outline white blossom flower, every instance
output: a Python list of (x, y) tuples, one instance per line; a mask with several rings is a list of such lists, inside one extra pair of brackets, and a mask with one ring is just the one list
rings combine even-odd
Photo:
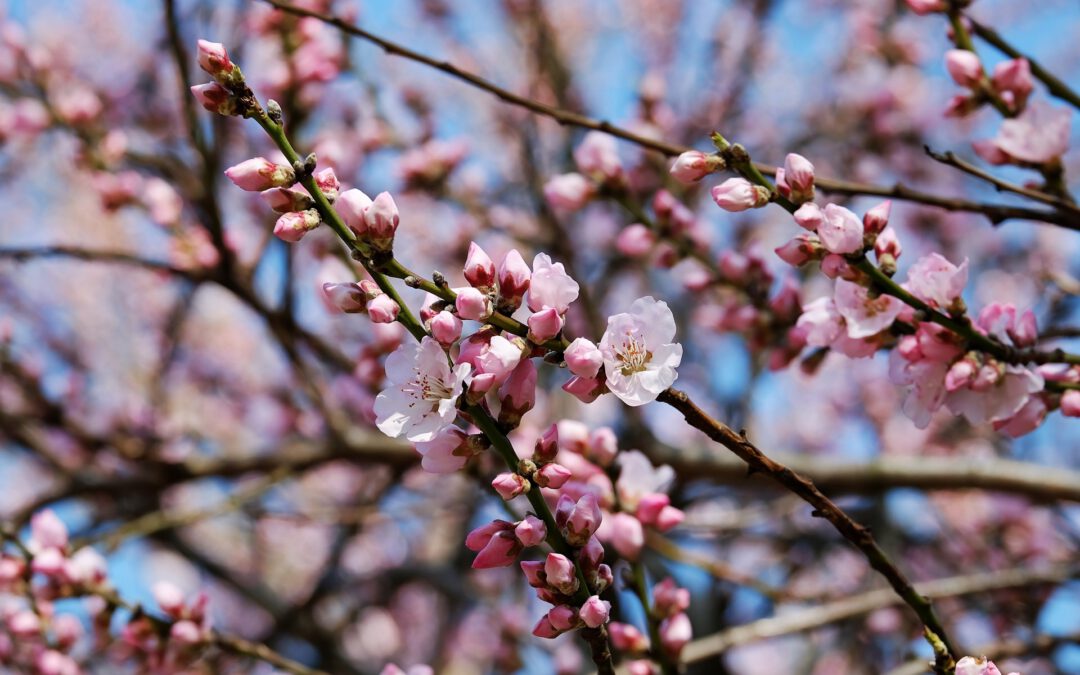
[(676, 331), (674, 318), (667, 304), (647, 296), (634, 301), (629, 312), (611, 316), (599, 346), (604, 358), (606, 381), (609, 390), (628, 405), (639, 406), (652, 401), (678, 378), (676, 370), (682, 360), (682, 346), (673, 342)]
[(433, 338), (425, 336), (419, 345), (411, 342), (404, 343), (387, 358), (385, 370), (390, 386), (376, 397), (374, 405), (377, 427), (385, 434), (391, 437), (405, 436), (410, 442), (431, 441), (440, 430), (452, 423), (456, 415), (456, 401), (462, 392), (472, 368), (467, 362), (451, 368), (441, 345)]

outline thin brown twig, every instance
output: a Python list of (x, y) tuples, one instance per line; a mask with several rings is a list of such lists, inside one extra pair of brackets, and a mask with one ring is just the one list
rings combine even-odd
[(1060, 198), (1035, 189), (1025, 187), (999, 178), (960, 158), (950, 150), (943, 153), (933, 151), (929, 146), (924, 146), (924, 150), (929, 157), (945, 165), (950, 166), (993, 185), (998, 191), (1011, 192), (1048, 205), (1062, 211), (1070, 212), (1080, 219), (1080, 207)]
[[(464, 70), (447, 61), (433, 58), (369, 32), (341, 18), (296, 6), (281, 0), (261, 0), (276, 8), (295, 15), (314, 18), (351, 35), (377, 45), (388, 54), (404, 58), (435, 69), (496, 97), (504, 102), (552, 119), (560, 124), (604, 132), (669, 157), (676, 156), (692, 148), (641, 135), (603, 120), (553, 106), (519, 95), (469, 71)], [(1047, 210), (977, 202), (960, 198), (946, 197), (918, 191), (899, 182), (890, 187), (839, 180), (825, 177), (817, 177), (814, 184), (822, 191), (837, 194), (857, 196), (874, 196), (915, 202), (952, 211), (980, 213), (996, 224), (1012, 219), (1032, 220), (1080, 230), (1080, 225), (1069, 214)], [(775, 175), (776, 166), (754, 162), (755, 167), (764, 174)]]

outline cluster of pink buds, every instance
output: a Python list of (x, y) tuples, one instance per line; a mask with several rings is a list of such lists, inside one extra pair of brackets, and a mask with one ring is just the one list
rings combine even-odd
[(205, 593), (200, 593), (189, 603), (180, 589), (167, 582), (160, 582), (153, 589), (154, 598), (167, 619), (162, 620), (139, 612), (124, 628), (121, 636), (128, 649), (141, 658), (152, 673), (180, 673), (191, 667), (201, 656), (202, 647), (212, 635), (207, 610), (209, 599)]
[(951, 99), (946, 110), (948, 116), (966, 116), (994, 98), (1000, 100), (1012, 115), (1023, 111), (1034, 87), (1029, 64), (1026, 59), (1020, 58), (999, 62), (988, 78), (976, 52), (964, 49), (954, 49), (946, 52), (945, 61), (946, 69), (956, 84), (969, 90), (969, 94), (957, 95)]
[[(653, 601), (649, 621), (658, 622), (659, 647), (667, 659), (677, 661), (683, 648), (692, 639), (692, 625), (686, 613), (690, 603), (689, 590), (679, 587), (670, 576), (654, 586), (652, 591)], [(632, 675), (655, 675), (656, 671), (653, 661), (646, 657), (650, 654), (652, 647), (648, 636), (632, 624), (613, 622), (609, 627), (612, 643), (615, 648), (632, 659), (628, 664), (628, 672)]]
[(359, 282), (343, 283), (324, 283), (322, 289), (327, 301), (331, 306), (344, 313), (367, 313), (371, 320), (376, 323), (391, 323), (395, 321), (400, 310), (399, 305), (391, 298), (382, 291), (374, 281), (366, 279)]
[(579, 172), (563, 174), (551, 178), (544, 186), (544, 193), (547, 200), (554, 208), (569, 212), (581, 209), (602, 190), (617, 191), (625, 189), (627, 177), (618, 154), (614, 138), (601, 132), (593, 131), (585, 135), (583, 140), (574, 151), (574, 160)]
[[(607, 623), (610, 611), (610, 603), (600, 599), (599, 595), (611, 585), (613, 578), (611, 568), (603, 562), (604, 548), (595, 537), (590, 537), (584, 545), (574, 551), (576, 562), (564, 554), (552, 552), (542, 561), (522, 561), (521, 565), (530, 586), (536, 589), (537, 597), (554, 606), (538, 622), (532, 631), (535, 636), (552, 639), (565, 632), (583, 627), (597, 628)], [(583, 582), (595, 592), (579, 605), (573, 596), (580, 596)]]
[(198, 40), (198, 61), (200, 68), (212, 76), (215, 81), (205, 84), (191, 86), (190, 91), (206, 110), (223, 115), (233, 115), (238, 113), (239, 101), (236, 92), (238, 86), (243, 86), (243, 75), (239, 67), (231, 61), (223, 44)]

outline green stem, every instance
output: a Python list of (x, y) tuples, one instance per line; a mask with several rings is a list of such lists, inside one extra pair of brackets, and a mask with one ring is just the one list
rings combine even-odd
[(678, 669), (663, 654), (663, 649), (661, 641), (659, 628), (660, 622), (656, 616), (649, 598), (649, 592), (644, 565), (640, 560), (631, 563), (632, 575), (632, 584), (636, 595), (646, 615), (646, 622), (649, 635), (653, 659), (660, 665), (663, 675), (676, 675)]

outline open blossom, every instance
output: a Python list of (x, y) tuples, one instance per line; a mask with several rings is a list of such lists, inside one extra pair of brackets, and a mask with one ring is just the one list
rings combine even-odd
[(618, 154), (615, 138), (608, 134), (597, 131), (590, 131), (585, 136), (581, 144), (576, 147), (573, 153), (574, 159), (579, 171), (602, 182), (617, 179), (622, 175), (623, 170)]
[[(965, 656), (956, 663), (955, 670), (955, 675), (1001, 675), (1000, 671), (995, 664), (984, 657), (977, 657)], [(1016, 673), (1011, 673), (1008, 675), (1019, 675)]]
[(852, 338), (863, 338), (872, 336), (888, 328), (904, 308), (904, 303), (895, 297), (883, 294), (873, 298), (865, 287), (839, 278), (836, 282), (834, 300), (837, 311), (845, 320), (848, 336)]
[(682, 345), (673, 342), (676, 330), (673, 314), (665, 302), (646, 296), (635, 301), (628, 312), (609, 317), (608, 325), (599, 346), (603, 356), (608, 389), (629, 406), (639, 406), (654, 400), (677, 379), (676, 368), (680, 365), (682, 357)]
[(1021, 162), (1035, 164), (1041, 164), (1057, 160), (1068, 148), (1071, 123), (1071, 110), (1067, 108), (1055, 108), (1045, 104), (1031, 104), (1021, 115), (1003, 121), (996, 137), (990, 140), (980, 141), (973, 144), (976, 153), (992, 164), (999, 164)]
[(452, 473), (463, 468), (472, 453), (468, 440), (468, 436), (458, 428), (450, 426), (438, 432), (431, 441), (416, 442), (416, 450), (422, 455), (421, 466), (427, 472), (438, 474)]
[(553, 207), (567, 211), (574, 211), (583, 207), (595, 193), (595, 187), (586, 177), (576, 173), (569, 173), (556, 176), (548, 180), (544, 187), (544, 196)]
[(456, 415), (456, 402), (473, 367), (467, 363), (458, 364), (452, 370), (442, 347), (433, 338), (425, 336), (421, 343), (404, 343), (386, 359), (386, 376), (391, 386), (377, 396), (374, 405), (377, 427), (385, 434), (392, 437), (404, 436), (411, 441), (431, 441), (441, 429), (450, 425)]
[(945, 402), (950, 411), (956, 414), (961, 414), (973, 424), (980, 424), (990, 421), (995, 422), (1005, 420), (1013, 416), (1023, 408), (1031, 396), (1044, 388), (1044, 378), (1036, 372), (1020, 366), (1006, 365), (999, 367), (989, 364), (982, 367), (969, 384), (948, 393)]
[(942, 309), (948, 308), (961, 294), (966, 284), (968, 275), (968, 262), (966, 258), (958, 267), (937, 253), (932, 253), (921, 258), (913, 264), (908, 273), (908, 281), (903, 285), (907, 290), (924, 302)]
[(547, 254), (541, 253), (535, 256), (528, 293), (528, 308), (534, 312), (538, 312), (545, 308), (553, 308), (560, 314), (565, 314), (571, 303), (577, 299), (580, 288), (577, 282), (567, 274), (562, 263), (553, 263)]
[(817, 232), (824, 247), (832, 253), (841, 254), (855, 253), (863, 248), (864, 225), (861, 219), (847, 208), (833, 204), (828, 204), (823, 211), (823, 221), (817, 228)]

